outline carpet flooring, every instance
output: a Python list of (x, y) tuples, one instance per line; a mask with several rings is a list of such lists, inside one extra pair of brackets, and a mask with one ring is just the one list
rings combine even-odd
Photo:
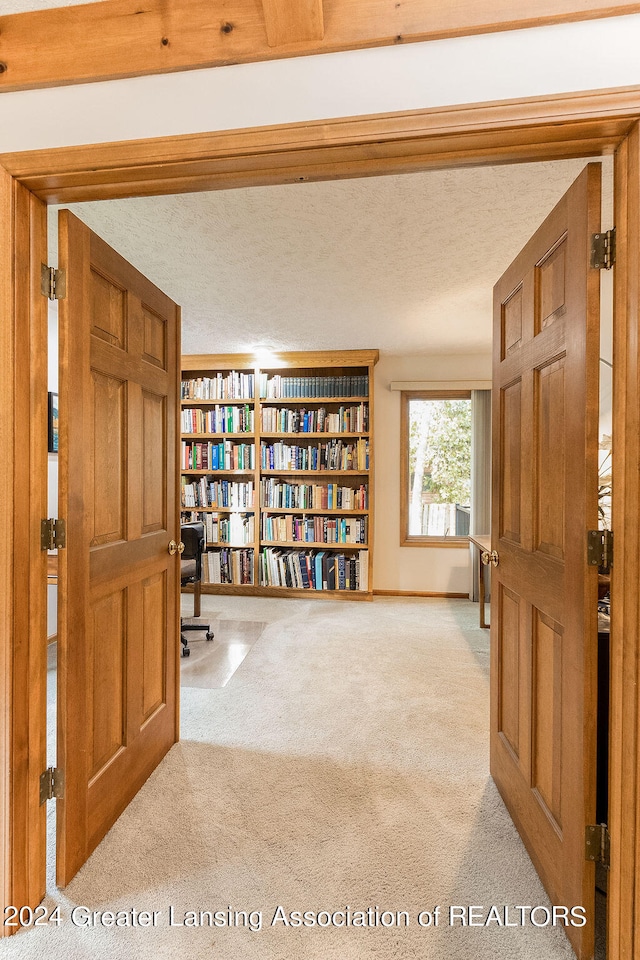
[[(59, 906), (62, 923), (34, 928), (0, 944), (0, 956), (11, 958), (139, 958), (153, 960), (176, 957), (257, 960), (567, 960), (573, 956), (562, 931), (554, 926), (449, 925), (449, 907), (479, 906), (482, 918), (491, 907), (550, 905), (488, 772), (489, 637), (478, 625), (478, 606), (465, 601), (376, 599), (373, 603), (205, 597), (202, 612), (213, 621), (256, 621), (262, 633), (222, 689), (182, 688), (181, 742), (173, 748), (70, 885), (60, 892), (51, 879), (45, 904), (50, 911)], [(123, 911), (119, 919), (133, 918), (133, 911), (157, 911), (154, 926), (84, 925), (86, 912)], [(314, 914), (315, 926), (292, 925), (292, 910)], [(206, 911), (217, 911), (219, 926), (209, 926)], [(435, 906), (441, 907), (438, 926), (432, 921)], [(351, 925), (339, 925), (344, 919), (350, 907)]]

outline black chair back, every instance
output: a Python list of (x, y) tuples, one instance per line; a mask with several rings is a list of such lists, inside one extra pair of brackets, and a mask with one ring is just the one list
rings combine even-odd
[(181, 523), (180, 536), (184, 546), (184, 550), (181, 556), (181, 583), (198, 582), (202, 579), (202, 556), (205, 546), (205, 532), (204, 523), (198, 522)]

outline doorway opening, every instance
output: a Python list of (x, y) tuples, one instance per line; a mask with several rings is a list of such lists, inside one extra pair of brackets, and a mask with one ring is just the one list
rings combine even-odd
[[(89, 225), (96, 227), (104, 236), (104, 231), (103, 227), (98, 227), (97, 220), (99, 220), (99, 210), (102, 206), (102, 204), (94, 203), (96, 204), (81, 204), (74, 208), (82, 220), (88, 215), (88, 218)], [(193, 352), (208, 352), (215, 345), (211, 344), (207, 344), (207, 345), (196, 350), (191, 345), (189, 349)], [(106, 201), (103, 203), (107, 206), (111, 204), (129, 204), (140, 203), (140, 201)], [(444, 299), (439, 306), (442, 308), (446, 307), (450, 309), (453, 305), (454, 308), (460, 309), (460, 303), (446, 303)], [(388, 361), (388, 371), (392, 368), (394, 364), (397, 364), (396, 369), (400, 369), (401, 365), (401, 360)], [(396, 236), (392, 238), (396, 244), (407, 242), (405, 237), (400, 236)], [(123, 236), (131, 232), (131, 221), (123, 228), (122, 238)], [(123, 247), (119, 241), (114, 242), (109, 236), (105, 237), (115, 246), (120, 248), (124, 252)], [(421, 258), (417, 250), (413, 250), (412, 256), (415, 258), (415, 263), (419, 262)], [(409, 324), (414, 323), (415, 321), (415, 312), (412, 316), (410, 312), (407, 317)], [(328, 338), (333, 336), (332, 330), (328, 329), (322, 334)], [(250, 331), (247, 326), (243, 331), (241, 326), (240, 328), (249, 340), (250, 335)], [(206, 316), (198, 321), (201, 326), (206, 324)], [(282, 273), (278, 274), (276, 271), (275, 277), (279, 278), (279, 282), (282, 284)], [(252, 190), (259, 189), (267, 191), (274, 190), (274, 188), (252, 188)], [(235, 330), (239, 329), (237, 325), (228, 324), (229, 327)], [(484, 255), (485, 251), (481, 248), (478, 255), (480, 257)], [(302, 217), (300, 214), (296, 222), (296, 226), (298, 226)], [(326, 186), (324, 185), (305, 185), (302, 189), (313, 186)], [(311, 298), (302, 299), (303, 303), (309, 303)], [(251, 337), (252, 341), (251, 346), (255, 346), (255, 337)], [(246, 349), (245, 345), (246, 341), (243, 341), (240, 345), (244, 349)], [(95, 216), (96, 219), (91, 223), (91, 216)], [(367, 180), (366, 183), (369, 184), (374, 183), (373, 181)], [(402, 361), (402, 362), (406, 364), (406, 356)], [(219, 198), (221, 194), (216, 194), (215, 197)], [(132, 261), (135, 265), (135, 259), (131, 257)], [(181, 299), (178, 294), (175, 299)], [(264, 326), (262, 326), (262, 332), (264, 335)], [(366, 344), (370, 345), (370, 340), (368, 340)], [(388, 270), (388, 261), (385, 266)], [(370, 331), (368, 331), (369, 338), (371, 335)], [(132, 236), (132, 242), (136, 242)], [(326, 260), (326, 248), (324, 254)], [(149, 203), (152, 201), (145, 201), (145, 203)], [(511, 256), (514, 252), (512, 248)], [(275, 344), (276, 347), (281, 344)], [(505, 170), (508, 168), (503, 168), (501, 169)], [(412, 175), (416, 177), (420, 175)], [(201, 194), (199, 198), (203, 198)], [(411, 246), (410, 242), (407, 246)], [(292, 273), (296, 273), (295, 269)], [(124, 253), (125, 257), (128, 254)], [(220, 345), (216, 344), (217, 348)], [(375, 187), (378, 184), (374, 184)]]

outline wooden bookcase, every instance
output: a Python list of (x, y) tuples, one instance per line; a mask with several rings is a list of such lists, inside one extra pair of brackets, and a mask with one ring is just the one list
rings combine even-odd
[[(248, 354), (183, 355), (181, 399), (181, 515), (184, 520), (202, 519), (207, 526), (207, 552), (203, 560), (203, 592), (279, 596), (318, 597), (357, 600), (371, 599), (373, 563), (373, 372), (378, 350), (282, 353), (267, 362)], [(234, 582), (210, 582), (230, 578)]]

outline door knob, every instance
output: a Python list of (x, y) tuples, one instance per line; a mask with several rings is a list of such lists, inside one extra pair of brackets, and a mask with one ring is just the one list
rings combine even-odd
[(175, 555), (178, 551), (178, 545), (175, 540), (172, 539), (169, 543), (168, 546), (168, 551), (171, 556)]
[(490, 552), (488, 551), (483, 551), (481, 554), (481, 560), (482, 564), (486, 566), (492, 564), (495, 568), (499, 563), (499, 556), (496, 550)]
[(181, 556), (185, 549), (185, 545), (181, 540), (177, 545), (177, 551)]

